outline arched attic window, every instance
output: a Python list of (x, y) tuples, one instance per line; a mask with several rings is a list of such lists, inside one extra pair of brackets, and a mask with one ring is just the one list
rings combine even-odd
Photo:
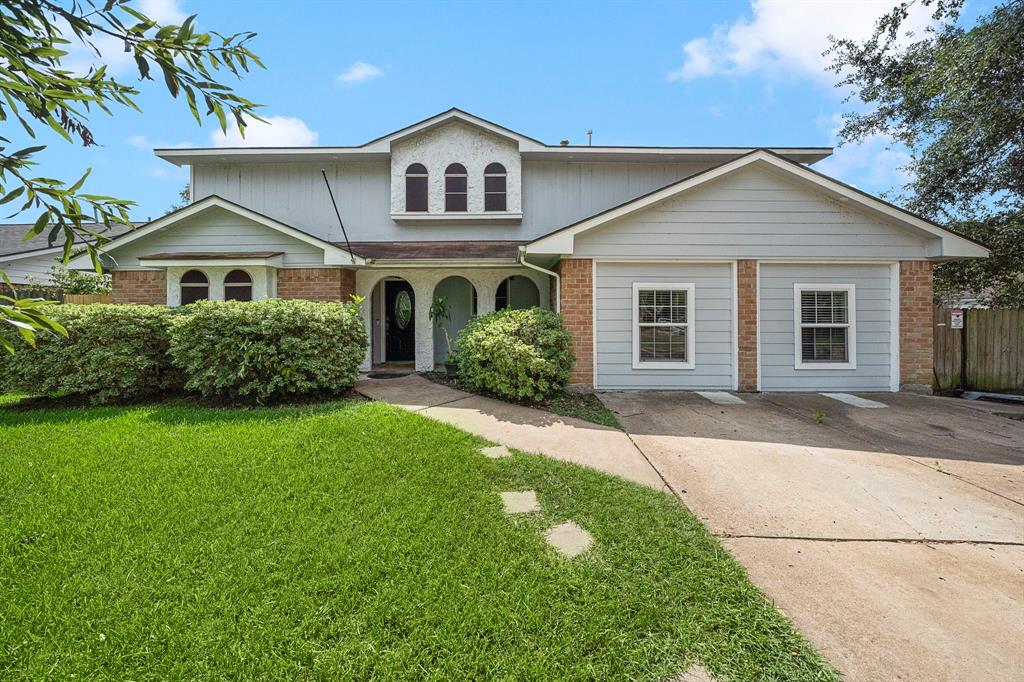
[(467, 202), (467, 194), (468, 180), (466, 168), (461, 163), (452, 163), (445, 170), (445, 212), (464, 212), (468, 211)]
[(224, 300), (248, 301), (252, 301), (252, 278), (245, 270), (233, 270), (227, 274), (224, 280)]
[(419, 163), (413, 163), (406, 169), (406, 212), (426, 212), (428, 208), (428, 173), (426, 167)]
[(503, 212), (507, 210), (507, 171), (501, 163), (492, 163), (486, 166), (484, 173), (484, 211), (496, 211)]
[(190, 270), (182, 275), (180, 282), (180, 296), (182, 305), (186, 305), (201, 300), (205, 300), (209, 298), (209, 282), (207, 276), (202, 272), (198, 270)]

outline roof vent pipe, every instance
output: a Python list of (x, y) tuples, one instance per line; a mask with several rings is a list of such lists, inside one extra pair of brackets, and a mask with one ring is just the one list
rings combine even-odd
[(559, 144), (561, 145), (559, 146), (568, 146), (569, 144), (569, 140), (565, 139), (567, 140), (561, 140)]

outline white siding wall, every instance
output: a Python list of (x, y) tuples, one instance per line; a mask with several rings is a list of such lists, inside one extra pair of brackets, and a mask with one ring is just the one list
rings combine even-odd
[[(890, 391), (892, 351), (892, 287), (891, 265), (793, 264), (761, 263), (760, 268), (760, 366), (762, 391), (819, 391), (823, 390)], [(813, 369), (794, 369), (797, 350), (795, 333), (794, 288), (795, 283), (808, 284), (851, 284), (855, 286), (856, 310), (856, 368), (839, 370)]]
[(576, 238), (575, 255), (582, 257), (607, 257), (760, 258), (873, 259), (886, 260), (924, 258), (927, 254), (926, 240), (903, 229), (850, 208), (791, 179), (762, 168), (747, 168), (617, 222), (595, 229)]
[(138, 267), (138, 257), (162, 252), (234, 252), (277, 251), (284, 252), (284, 265), (294, 267), (322, 267), (324, 260), (323, 250), (243, 217), (218, 208), (214, 208), (146, 237), (141, 238), (113, 252), (118, 268)]
[[(650, 264), (598, 262), (596, 266), (596, 363), (595, 386), (602, 389), (654, 388), (671, 389), (732, 389), (734, 382), (734, 277), (731, 263), (711, 264)], [(632, 287), (634, 282), (694, 283), (696, 306), (692, 319), (695, 333), (695, 366), (693, 370), (632, 369)]]
[(10, 261), (0, 261), (0, 268), (14, 284), (22, 284), (27, 283), (29, 277), (47, 285), (50, 281), (50, 268), (59, 265), (63, 254), (59, 252), (37, 256), (21, 258)]
[(325, 168), (351, 241), (447, 240), (530, 240), (709, 167), (711, 163), (636, 163), (523, 161), (522, 166), (522, 223), (518, 225), (479, 223), (400, 225), (391, 219), (391, 166), (387, 160), (378, 162), (351, 162), (343, 164), (295, 164), (285, 163), (198, 165), (194, 169), (195, 200), (215, 194), (332, 242), (343, 240), (320, 170)]

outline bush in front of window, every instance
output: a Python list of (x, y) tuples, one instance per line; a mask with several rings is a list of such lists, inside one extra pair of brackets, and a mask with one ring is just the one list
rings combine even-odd
[(182, 388), (182, 374), (172, 366), (169, 352), (171, 319), (181, 314), (176, 310), (160, 306), (95, 304), (87, 305), (53, 305), (47, 309), (48, 315), (67, 329), (68, 338), (50, 333), (38, 333), (36, 347), (19, 344), (15, 354), (4, 353), (0, 363), (0, 384), (6, 391), (53, 398), (79, 397), (93, 404), (133, 401)]
[(456, 344), (458, 351), (459, 379), (468, 389), (485, 391), (514, 400), (540, 400), (562, 392), (568, 383), (575, 358), (571, 348), (571, 337), (564, 327), (560, 315), (538, 308), (524, 309), (507, 309), (471, 319), (459, 334)]
[(335, 394), (350, 388), (358, 378), (358, 367), (364, 356), (368, 339), (357, 303), (329, 303), (298, 300), (265, 299), (255, 302), (223, 301), (200, 301), (188, 307), (188, 313), (172, 321), (170, 353), (174, 362), (186, 375), (185, 388), (207, 397), (234, 402), (262, 404), (324, 394)]

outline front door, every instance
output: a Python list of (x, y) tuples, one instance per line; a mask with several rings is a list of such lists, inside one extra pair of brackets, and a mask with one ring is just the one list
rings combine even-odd
[(384, 281), (385, 289), (385, 360), (389, 362), (414, 361), (415, 336), (414, 329), (414, 295), (412, 287), (407, 281)]

